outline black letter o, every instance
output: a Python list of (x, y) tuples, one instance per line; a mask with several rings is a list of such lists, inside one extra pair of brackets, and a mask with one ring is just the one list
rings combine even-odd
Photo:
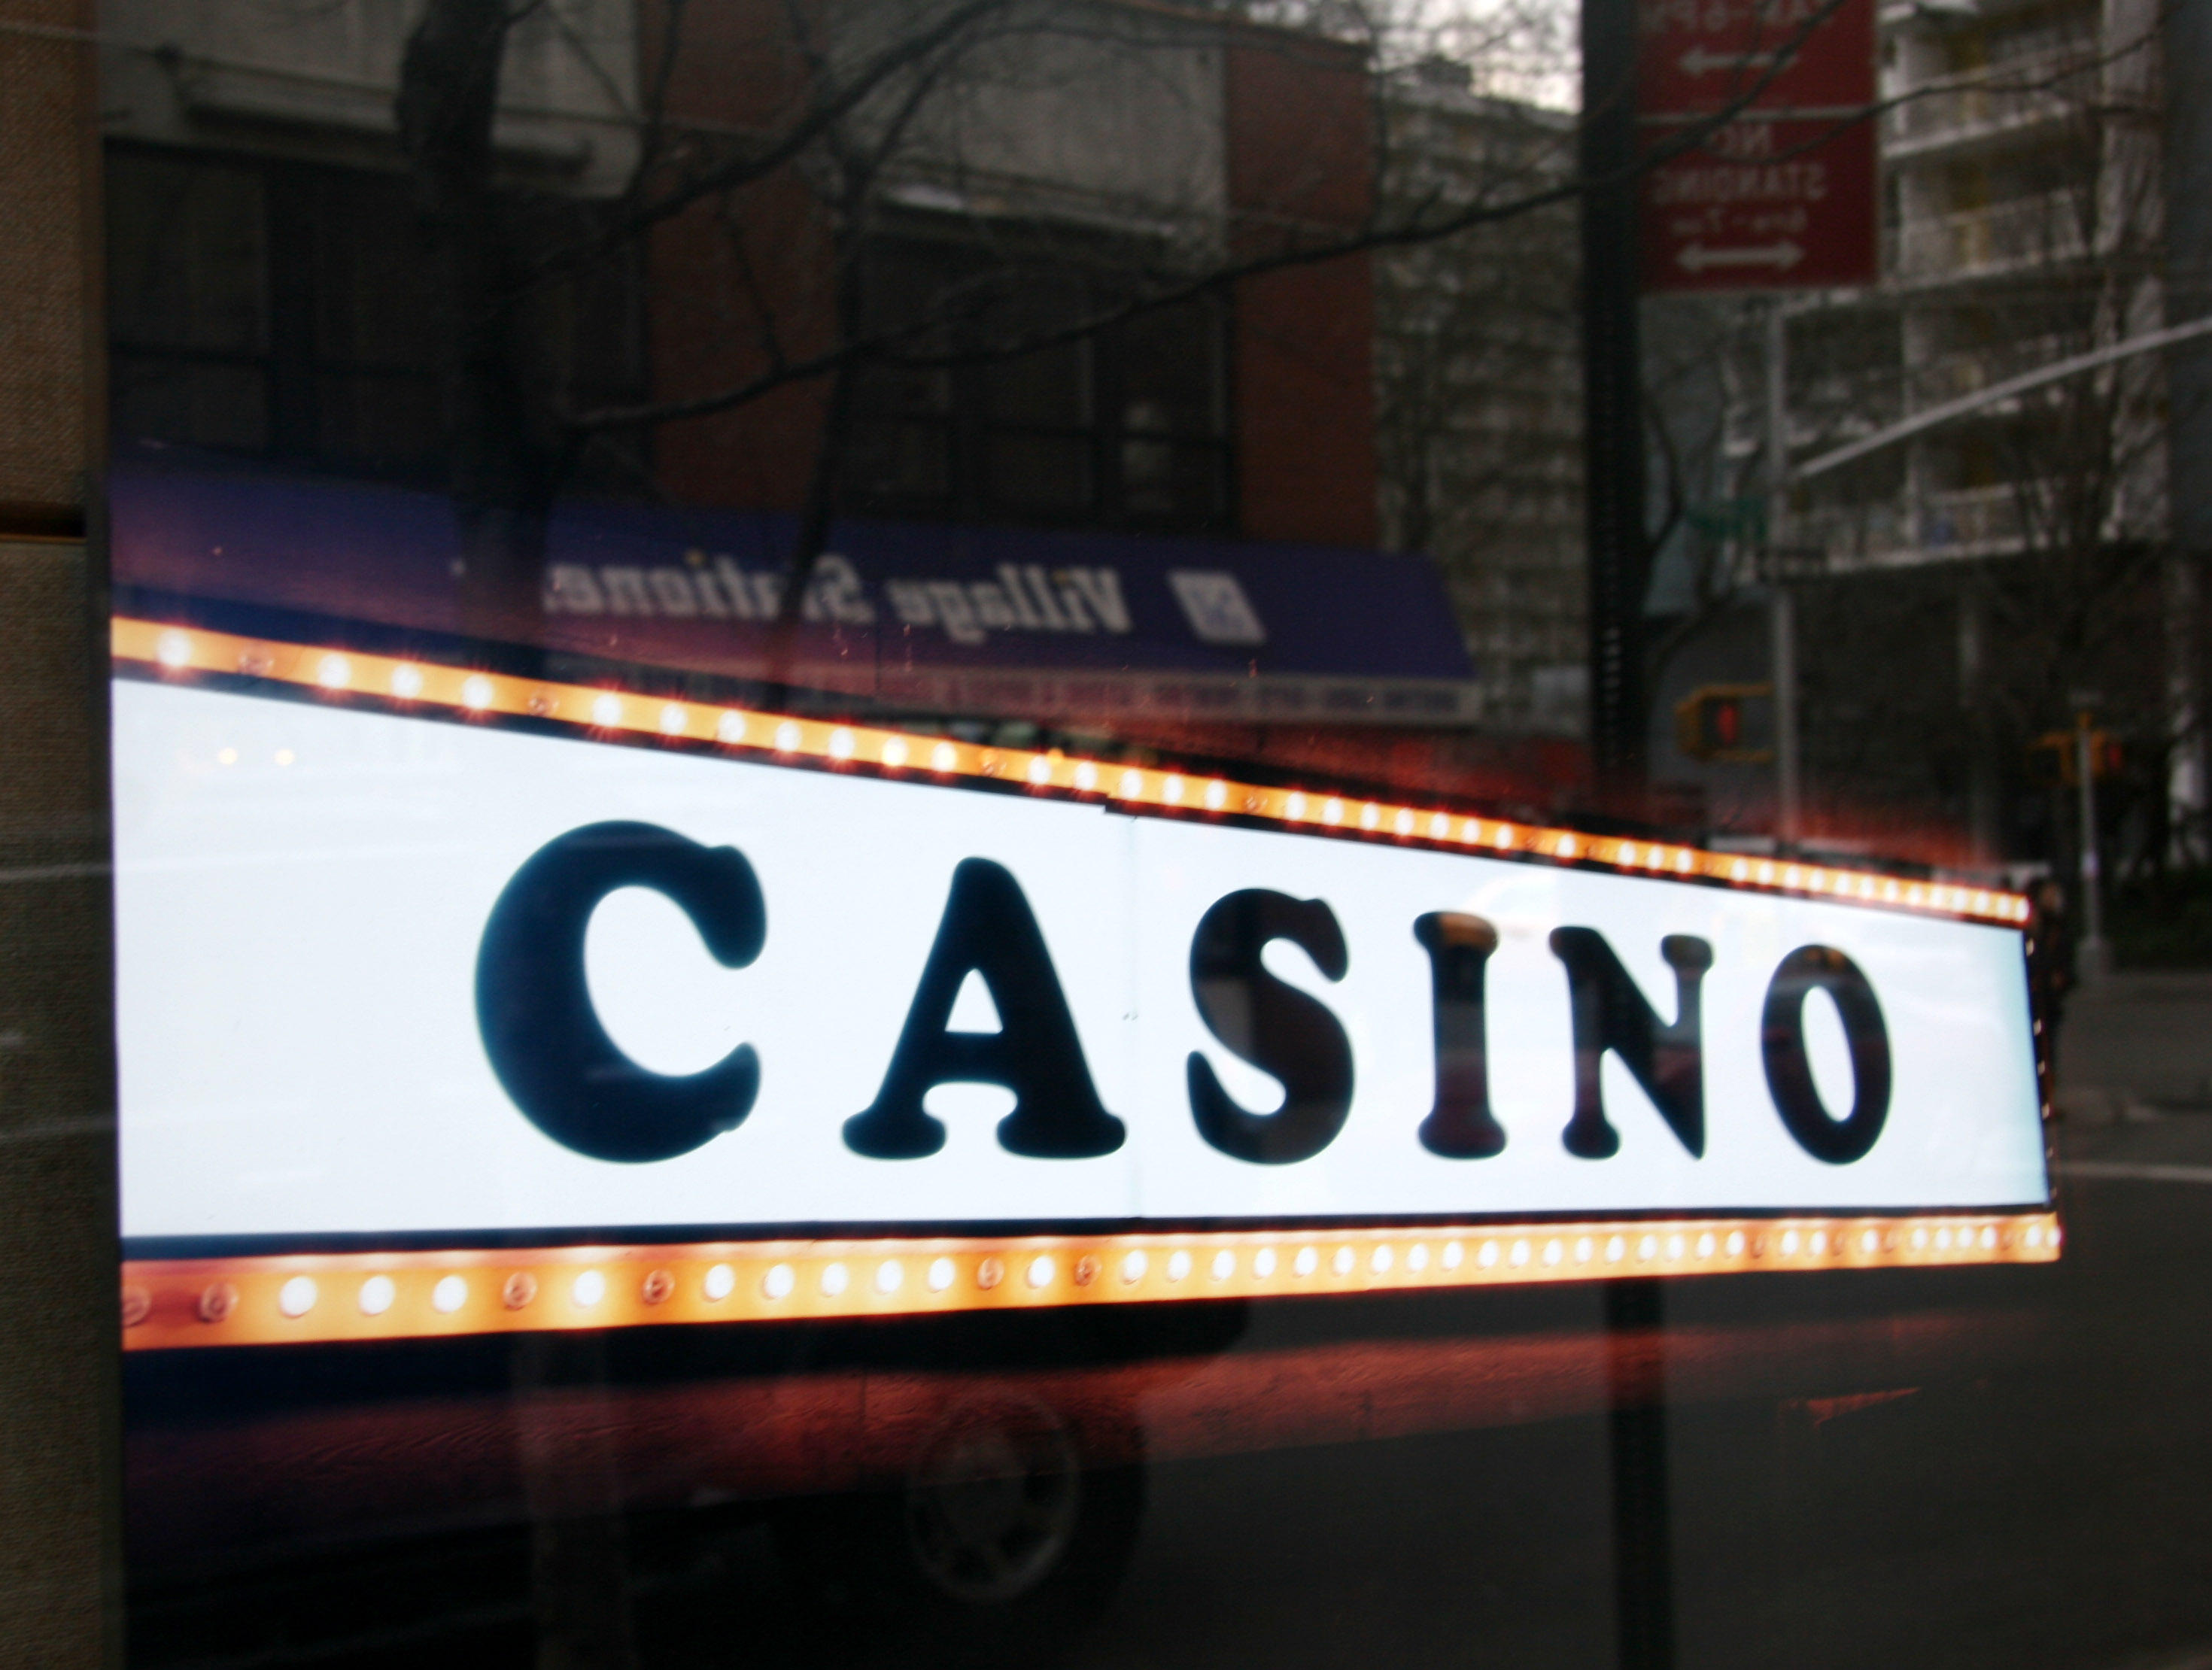
[[(1834, 1165), (1855, 1162), (1870, 1151), (1884, 1127), (1891, 1091), (1891, 1053), (1883, 1016), (1872, 987), (1860, 969), (1844, 953), (1830, 947), (1808, 944), (1785, 956), (1770, 984), (1763, 1014), (1762, 1046), (1766, 1079), (1776, 1107), (1790, 1134), (1811, 1156)], [(1839, 1120), (1830, 1115), (1814, 1084), (1805, 1046), (1802, 1011), (1807, 995), (1815, 987), (1827, 991), (1843, 1022), (1853, 1070), (1854, 1101), (1849, 1115)]]

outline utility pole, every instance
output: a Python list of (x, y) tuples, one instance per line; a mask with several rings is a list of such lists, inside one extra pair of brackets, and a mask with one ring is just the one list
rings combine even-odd
[(1781, 298), (1768, 301), (1765, 321), (1765, 440), (1767, 581), (1776, 769), (1776, 841), (1780, 850), (1793, 850), (1802, 837), (1795, 604), (1782, 551), (1788, 510), (1789, 452), (1787, 420), (1787, 322)]
[(2084, 932), (2077, 950), (2078, 970), (2084, 980), (2100, 979), (2111, 973), (2112, 958), (2104, 932), (2095, 789), (2096, 741), (2090, 712), (2085, 704), (2078, 709), (2074, 744), (2080, 824), (2079, 872)]
[(1577, 163), (1586, 186), (1582, 200), (1583, 336), (1586, 433), (1586, 519), (1589, 567), (1590, 750), (1599, 803), (1608, 811), (1632, 815), (1641, 810), (1646, 757), (1643, 617), (1650, 571), (1640, 379), (1638, 203), (1635, 169), (1638, 143), (1636, 88), (1638, 20), (1634, 0), (1582, 0), (1582, 112)]

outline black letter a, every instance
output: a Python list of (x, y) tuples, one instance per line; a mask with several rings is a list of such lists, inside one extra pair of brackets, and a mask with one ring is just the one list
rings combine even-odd
[[(1014, 1091), (1017, 1106), (996, 1127), (1001, 1145), (1012, 1152), (1040, 1158), (1086, 1158), (1113, 1153), (1124, 1141), (1125, 1126), (1101, 1106), (1045, 943), (1019, 886), (1003, 865), (971, 858), (957, 865), (945, 911), (879, 1093), (870, 1108), (846, 1121), (843, 1138), (853, 1151), (877, 1159), (915, 1158), (936, 1153), (945, 1141), (945, 1126), (921, 1107), (928, 1090), (943, 1082), (992, 1083)], [(1001, 1018), (997, 1034), (955, 1033), (945, 1029), (961, 988), (969, 973), (979, 973)]]
[(1692, 1156), (1701, 1158), (1705, 1146), (1699, 987), (1713, 958), (1709, 943), (1691, 936), (1668, 936), (1661, 941), (1661, 954), (1676, 973), (1677, 1017), (1672, 1025), (1662, 1024), (1602, 936), (1590, 928), (1563, 926), (1550, 935), (1551, 950), (1566, 967), (1571, 993), (1576, 1083), (1575, 1108), (1563, 1139), (1569, 1151), (1582, 1158), (1609, 1158), (1620, 1147), (1619, 1135), (1605, 1117), (1599, 1072), (1604, 1051), (1614, 1051)]

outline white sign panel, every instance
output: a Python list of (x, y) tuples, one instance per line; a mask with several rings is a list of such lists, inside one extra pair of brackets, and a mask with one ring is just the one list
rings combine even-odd
[(1746, 1212), (1984, 1210), (2039, 1206), (2049, 1199), (2019, 932), (1931, 914), (1111, 810), (1098, 804), (592, 741), (127, 679), (113, 693), (124, 1232), (131, 1239), (546, 1232)]

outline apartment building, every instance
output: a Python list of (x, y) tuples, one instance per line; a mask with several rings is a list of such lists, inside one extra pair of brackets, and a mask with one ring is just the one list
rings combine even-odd
[[(1574, 300), (1580, 260), (1576, 210), (1565, 202), (1434, 242), (1382, 251), (1376, 258), (1377, 443), (1383, 543), (1395, 549), (1426, 550), (1443, 569), (1475, 668), (1481, 726), (1501, 734), (1579, 738), (1586, 723), (1587, 639), (1578, 327)], [(1572, 120), (1565, 112), (1471, 91), (1468, 65), (1432, 57), (1390, 75), (1382, 85), (1382, 191), (1392, 211), (1507, 201), (1566, 179), (1573, 168)]]
[[(1802, 587), (1806, 762), (1817, 828), (1867, 829), (1890, 819), (1954, 832), (1942, 853), (1952, 861), (2039, 857), (2069, 863), (2070, 840), (2051, 790), (2033, 771), (2028, 744), (2087, 705), (2130, 738), (2130, 780), (2113, 785), (2114, 840), (2138, 855), (2178, 841), (2203, 817), (2201, 752), (2189, 692), (2203, 627), (2190, 565), (2172, 556), (2177, 501), (2193, 483), (2169, 466), (2168, 433), (2177, 421), (2162, 357), (2150, 355), (1984, 404), (1833, 469), (1825, 454), (2029, 372), (2163, 326), (2179, 312), (2166, 210), (2169, 115), (2162, 93), (2161, 10), (2135, 0), (1979, 0), (1979, 3), (1891, 5), (1881, 14), (1884, 281), (1872, 290), (1815, 294), (1784, 302), (1788, 456), (1798, 476), (1782, 525), (1762, 533), (1827, 576)], [(1710, 491), (1720, 501), (1756, 506), (1766, 486), (1766, 304), (1708, 314), (1728, 400), (1723, 458)], [(1736, 519), (1736, 581), (1747, 584), (1759, 518)]]

